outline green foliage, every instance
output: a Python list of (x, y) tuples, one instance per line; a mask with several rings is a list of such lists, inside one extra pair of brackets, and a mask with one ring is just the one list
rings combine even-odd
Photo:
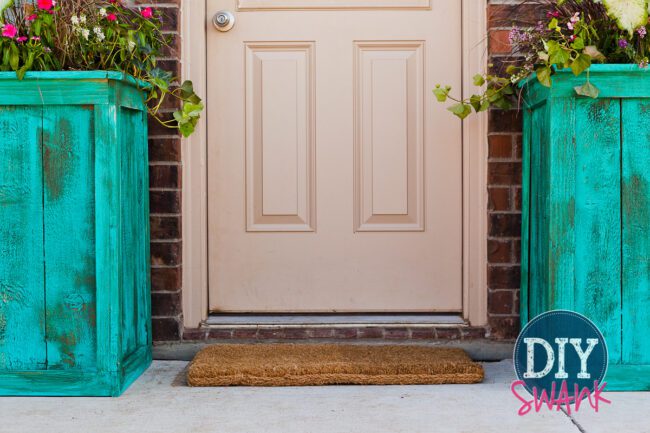
[[(0, 0), (0, 71), (14, 71), (21, 80), (28, 71), (97, 70), (120, 71), (131, 75), (141, 82), (147, 91), (150, 114), (166, 127), (177, 129), (186, 137), (193, 133), (203, 108), (201, 100), (195, 93), (191, 82), (178, 83), (173, 73), (162, 68), (158, 61), (172, 40), (162, 32), (162, 17), (160, 11), (150, 8), (133, 8), (123, 5), (120, 0), (62, 0), (57, 3), (47, 0), (30, 1), (26, 0)], [(170, 105), (182, 107), (173, 114), (174, 120), (164, 120), (160, 112), (167, 97), (179, 100)]]
[[(452, 97), (449, 87), (437, 86), (434, 92), (439, 102), (454, 101), (449, 111), (462, 119), (466, 118), (472, 111), (479, 112), (491, 108), (507, 108), (512, 104), (515, 87), (521, 82), (534, 74), (541, 84), (548, 87), (552, 86), (554, 71), (570, 68), (574, 75), (579, 76), (588, 72), (593, 63), (628, 63), (637, 64), (641, 67), (647, 67), (650, 55), (650, 41), (648, 17), (649, 0), (542, 0), (547, 9), (547, 22), (541, 22), (534, 28), (513, 27), (509, 36), (513, 51), (525, 59), (519, 64), (509, 66), (503, 73), (476, 75), (473, 81), (475, 86), (481, 87), (481, 92), (463, 99)], [(575, 88), (576, 94), (596, 99), (599, 94), (598, 88), (587, 77), (586, 83)]]
[(648, 0), (601, 0), (607, 9), (609, 16), (616, 20), (619, 27), (623, 30), (626, 30), (631, 37), (635, 30), (640, 27), (648, 24)]
[(437, 85), (433, 92), (439, 102), (446, 102), (448, 99), (456, 102), (447, 109), (459, 118), (463, 119), (469, 116), (473, 112), (480, 112), (488, 110), (492, 106), (500, 108), (507, 109), (511, 107), (510, 96), (514, 94), (514, 90), (509, 80), (493, 75), (485, 75), (477, 74), (473, 79), (474, 86), (487, 86), (486, 90), (481, 94), (475, 94), (465, 100), (460, 100), (450, 96), (451, 87)]
[(578, 95), (594, 98), (597, 98), (599, 94), (599, 89), (592, 84), (588, 81), (584, 84), (585, 85), (575, 87), (575, 90)]

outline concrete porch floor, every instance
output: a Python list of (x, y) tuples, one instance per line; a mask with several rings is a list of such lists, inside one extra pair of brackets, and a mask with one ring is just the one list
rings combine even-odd
[(182, 361), (157, 361), (121, 398), (0, 398), (0, 432), (5, 433), (130, 433), (240, 433), (276, 432), (281, 433), (370, 433), (521, 432), (587, 432), (650, 433), (650, 393), (609, 393), (605, 396), (613, 402), (602, 407), (598, 414), (587, 408), (569, 417), (564, 413), (546, 411), (521, 417), (517, 416), (518, 402), (508, 388), (514, 377), (512, 365), (509, 361), (485, 364), (486, 381), (478, 385), (396, 386), (367, 387), (357, 386), (282, 388), (189, 388), (184, 385), (184, 373), (187, 363)]

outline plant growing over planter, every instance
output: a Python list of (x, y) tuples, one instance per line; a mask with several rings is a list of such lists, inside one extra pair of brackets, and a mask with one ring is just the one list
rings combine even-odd
[[(175, 74), (159, 66), (158, 60), (165, 48), (169, 47), (170, 38), (162, 33), (162, 13), (152, 7), (136, 8), (115, 0), (0, 0), (0, 71), (15, 71), (19, 80), (29, 71), (87, 71), (94, 70), (117, 71), (131, 75), (146, 87), (150, 114), (166, 127), (177, 128), (186, 137), (192, 134), (203, 109), (201, 99), (195, 94), (191, 81), (185, 81), (177, 87)], [(165, 99), (170, 97), (180, 100), (181, 108), (173, 113), (173, 119), (164, 120), (160, 110)]]
[(481, 92), (464, 99), (452, 96), (452, 87), (438, 85), (433, 91), (439, 102), (455, 101), (448, 109), (462, 120), (473, 112), (481, 112), (493, 107), (507, 109), (511, 107), (517, 85), (534, 74), (541, 84), (547, 87), (552, 86), (554, 73), (559, 70), (570, 69), (575, 76), (586, 75), (585, 82), (574, 89), (578, 95), (595, 98), (599, 95), (599, 88), (590, 82), (589, 71), (593, 63), (637, 64), (639, 68), (647, 68), (650, 56), (650, 37), (646, 37), (650, 26), (648, 20), (649, 0), (545, 0), (541, 3), (547, 8), (546, 21), (539, 21), (535, 27), (529, 28), (513, 27), (508, 37), (514, 52), (524, 58), (522, 63), (509, 65), (503, 74), (477, 74), (474, 78), (474, 84), (482, 88)]

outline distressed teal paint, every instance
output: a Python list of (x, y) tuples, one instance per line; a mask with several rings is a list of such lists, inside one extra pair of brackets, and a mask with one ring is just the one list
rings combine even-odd
[(24, 81), (17, 81), (13, 73), (0, 73), (0, 140), (3, 150), (0, 154), (0, 316), (0, 395), (117, 396), (147, 368), (151, 361), (147, 115), (142, 92), (133, 78), (112, 72), (29, 73)]
[(41, 142), (42, 108), (34, 106), (0, 106), (0, 371), (11, 371), (39, 369), (44, 368), (46, 364), (44, 293), (43, 236), (42, 224), (43, 218), (42, 195), (42, 146)]
[(650, 290), (650, 130), (650, 71), (631, 65), (597, 65), (592, 67), (591, 80), (601, 91), (599, 99), (577, 97), (573, 88), (584, 83), (585, 77), (575, 77), (568, 71), (557, 72), (550, 90), (531, 79), (524, 86), (524, 117), (522, 271), (522, 325), (540, 313), (555, 309), (569, 309), (586, 315), (600, 327), (608, 343), (610, 366), (606, 380), (611, 390), (650, 390)]
[[(567, 290), (573, 289), (573, 302), (566, 306), (574, 306), (592, 320), (600, 329), (607, 341), (610, 363), (620, 363), (621, 343), (621, 183), (621, 142), (620, 129), (621, 119), (620, 100), (607, 98), (595, 100), (582, 99), (576, 100), (575, 119), (576, 165), (567, 169), (575, 172), (575, 223), (573, 229), (575, 246), (574, 275), (574, 286), (566, 285)], [(566, 271), (566, 278), (570, 278), (572, 271), (561, 266), (557, 267)], [(563, 227), (561, 218), (553, 227)], [(564, 254), (557, 254), (560, 259)]]
[(622, 279), (623, 287), (623, 363), (632, 364), (650, 364), (650, 339), (648, 335), (650, 327), (650, 152), (650, 99), (629, 99), (622, 102), (623, 118), (628, 119), (622, 126), (623, 131), (622, 188), (622, 210), (623, 232), (622, 240), (623, 252), (622, 257), (624, 270)]

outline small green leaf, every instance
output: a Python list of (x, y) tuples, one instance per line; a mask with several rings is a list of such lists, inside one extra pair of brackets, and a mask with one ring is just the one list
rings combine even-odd
[(179, 88), (181, 92), (181, 97), (185, 99), (189, 98), (194, 92), (193, 85), (192, 81), (188, 80), (185, 80)]
[(16, 43), (12, 43), (10, 46), (10, 50), (9, 63), (11, 67), (14, 71), (18, 70), (20, 57), (18, 47), (14, 44)]
[(583, 85), (581, 86), (576, 86), (574, 89), (578, 95), (583, 96), (590, 97), (596, 99), (599, 95), (599, 89), (588, 81)]
[(463, 103), (458, 103), (448, 108), (448, 110), (461, 119), (464, 119), (471, 114), (472, 109), (471, 105)]
[(479, 95), (472, 95), (470, 98), (470, 103), (472, 107), (477, 112), (479, 112), (482, 102), (482, 97)]
[(483, 76), (480, 74), (476, 74), (473, 78), (473, 82), (475, 86), (482, 86), (485, 84), (485, 80)]
[(179, 124), (179, 129), (182, 135), (186, 138), (188, 137), (194, 132), (195, 128), (195, 124), (189, 123), (191, 122), (187, 122), (185, 123)]
[(441, 85), (437, 85), (433, 92), (439, 102), (445, 102), (451, 89), (449, 86), (443, 88), (439, 86)]
[(543, 66), (536, 69), (537, 78), (539, 82), (543, 85), (547, 87), (551, 87), (552, 83), (551, 76), (552, 71), (550, 67), (545, 67)]
[(563, 48), (559, 48), (553, 52), (550, 56), (549, 62), (558, 66), (562, 67), (566, 66), (570, 59), (571, 55), (570, 51)]
[(584, 39), (581, 37), (577, 37), (574, 41), (572, 45), (573, 48), (577, 50), (581, 50), (585, 48), (585, 46)]
[(179, 89), (181, 93), (181, 99), (197, 104), (201, 103), (201, 98), (194, 92), (193, 85), (192, 81), (187, 80), (182, 83)]
[(548, 26), (548, 29), (552, 30), (557, 28), (558, 26), (558, 20), (555, 18), (554, 18), (549, 22)]
[(596, 46), (590, 45), (591, 46), (586, 46), (583, 52), (584, 54), (589, 55), (592, 59), (593, 60), (598, 61), (602, 61), (606, 60), (605, 56), (598, 50)]
[(512, 108), (512, 104), (510, 100), (509, 99), (502, 96), (502, 97), (493, 103), (494, 106), (500, 109), (505, 110)]
[(571, 69), (574, 75), (577, 76), (579, 75), (591, 66), (591, 58), (589, 55), (582, 53), (571, 63)]

